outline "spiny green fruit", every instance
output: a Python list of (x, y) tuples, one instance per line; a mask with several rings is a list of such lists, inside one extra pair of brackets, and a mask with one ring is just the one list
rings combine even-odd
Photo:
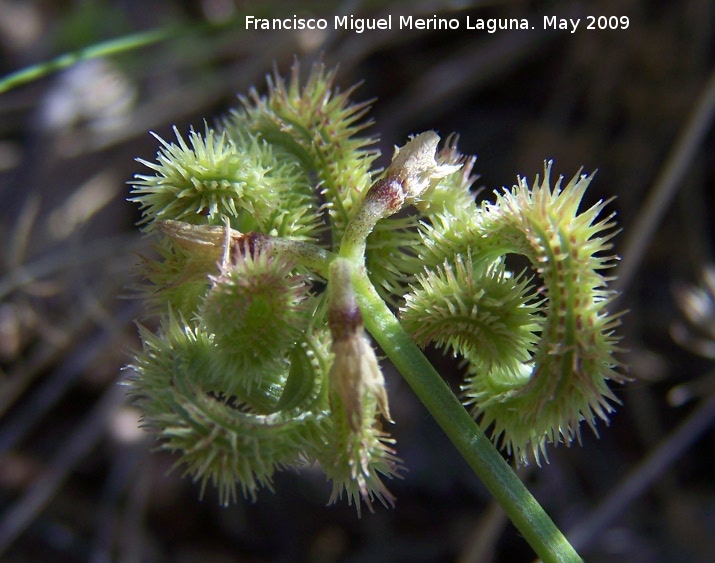
[(218, 490), (221, 503), (235, 502), (238, 489), (246, 496), (254, 498), (259, 488), (271, 486), (275, 471), (287, 466), (302, 466), (315, 448), (316, 438), (320, 443), (328, 428), (326, 417), (319, 412), (291, 409), (263, 414), (280, 400), (280, 389), (276, 386), (264, 386), (258, 403), (252, 406), (240, 400), (233, 400), (211, 384), (210, 377), (218, 351), (210, 335), (173, 314), (165, 318), (160, 334), (154, 334), (145, 328), (141, 329), (144, 350), (136, 355), (132, 367), (136, 375), (129, 381), (143, 414), (143, 425), (154, 433), (162, 449), (179, 453), (175, 464), (201, 484), (202, 495), (207, 483), (212, 483)]
[[(335, 75), (318, 64), (303, 85), (296, 66), (289, 82), (272, 76), (265, 97), (253, 91), (240, 108), (202, 134), (192, 129), (185, 140), (175, 129), (176, 143), (160, 139), (156, 162), (141, 161), (151, 172), (134, 177), (131, 200), (141, 206), (143, 231), (156, 237), (156, 256), (143, 258), (147, 297), (159, 319), (157, 333), (140, 328), (144, 348), (135, 355), (130, 385), (144, 413), (144, 423), (164, 448), (177, 452), (178, 464), (204, 486), (214, 482), (223, 503), (234, 500), (238, 491), (252, 498), (280, 469), (318, 462), (332, 484), (331, 502), (344, 496), (360, 511), (361, 503), (391, 505), (394, 501), (383, 480), (398, 475), (401, 467), (393, 441), (382, 424), (391, 421), (387, 389), (375, 351), (364, 328), (361, 307), (380, 297), (400, 312), (402, 324), (422, 347), (431, 343), (465, 359), (464, 401), (497, 442), (524, 462), (530, 450), (538, 457), (548, 442), (574, 440), (583, 420), (593, 427), (597, 418), (606, 418), (616, 400), (606, 382), (623, 380), (615, 360), (617, 316), (607, 310), (612, 297), (603, 271), (613, 265), (609, 242), (613, 234), (611, 217), (600, 218), (605, 202), (579, 213), (579, 204), (592, 176), (578, 175), (565, 186), (550, 186), (550, 163), (532, 187), (521, 177), (515, 187), (497, 192), (493, 201), (476, 206), (472, 192), (474, 157), (460, 155), (453, 135), (442, 145), (434, 130), (410, 137), (384, 172), (370, 169), (377, 155), (373, 138), (359, 135), (366, 126), (366, 104), (351, 104), (352, 89), (340, 93), (334, 85)], [(506, 255), (521, 254), (532, 264), (533, 276), (508, 271)]]
[(222, 272), (216, 276), (210, 276), (212, 286), (207, 293), (197, 315), (203, 329), (214, 336), (214, 343), (221, 351), (212, 367), (212, 383), (230, 395), (241, 389), (250, 390), (253, 384), (260, 383), (264, 374), (286, 372), (289, 365), (288, 352), (295, 346), (310, 323), (311, 310), (305, 302), (310, 299), (306, 281), (299, 276), (290, 273), (294, 266), (271, 257), (265, 252), (236, 252), (234, 261), (222, 267)]
[(423, 345), (433, 342), (439, 347), (446, 347), (461, 357), (478, 359), (486, 366), (498, 365), (519, 371), (518, 365), (529, 361), (542, 327), (538, 300), (524, 275), (515, 279), (501, 260), (491, 263), (472, 263), (471, 256), (456, 255), (453, 264), (447, 263), (417, 276), (417, 287), (406, 296), (406, 303), (401, 316), (405, 328), (413, 334), (417, 342)]
[(252, 89), (249, 97), (242, 97), (243, 107), (236, 110), (224, 121), (225, 131), (233, 138), (246, 133), (267, 142), (278, 151), (300, 162), (315, 175), (323, 203), (316, 202), (311, 214), (318, 215), (318, 209), (322, 204), (330, 216), (330, 234), (334, 247), (338, 246), (356, 202), (372, 183), (371, 165), (379, 153), (372, 147), (377, 139), (358, 135), (371, 123), (362, 119), (368, 110), (366, 103), (352, 103), (350, 97), (355, 88), (341, 92), (334, 86), (335, 71), (325, 71), (321, 65), (316, 66), (303, 87), (300, 80), (298, 65), (294, 65), (290, 81), (286, 82), (279, 74), (268, 78), (268, 95), (262, 96)]
[[(550, 182), (551, 163), (546, 163), (543, 181), (538, 176), (532, 188), (522, 177), (514, 188), (496, 193), (496, 202), (486, 202), (470, 217), (449, 219), (443, 214), (440, 222), (423, 228), (423, 237), (435, 234), (423, 253), (427, 264), (446, 255), (444, 265), (428, 265), (413, 292), (407, 295), (403, 317), (419, 341), (449, 346), (469, 361), (468, 377), (464, 387), (465, 400), (485, 428), (492, 427), (493, 437), (524, 462), (530, 450), (538, 460), (547, 442), (570, 442), (578, 437), (581, 420), (595, 428), (595, 418), (606, 420), (616, 399), (606, 382), (624, 380), (613, 357), (618, 340), (614, 333), (619, 318), (606, 309), (613, 296), (603, 271), (613, 266), (614, 259), (609, 253), (613, 230), (612, 217), (598, 218), (606, 203), (601, 202), (579, 214), (579, 204), (593, 176), (577, 175), (563, 188), (560, 179), (552, 189)], [(501, 265), (496, 277), (489, 275), (489, 262), (510, 253), (521, 254), (528, 258), (543, 285), (537, 300), (522, 277), (513, 277), (507, 290)], [(454, 323), (443, 323), (451, 312)], [(450, 231), (436, 234), (445, 225)]]
[(258, 231), (305, 240), (317, 238), (320, 227), (318, 217), (309, 212), (313, 203), (313, 185), (308, 173), (296, 157), (242, 131), (234, 130), (231, 137), (226, 130), (219, 132), (207, 126), (203, 135), (191, 129), (188, 143), (175, 128), (177, 143), (171, 143), (155, 135), (161, 144), (156, 163), (138, 160), (153, 171), (154, 175), (137, 175), (131, 200), (140, 204), (143, 214), (142, 223), (148, 231), (154, 229), (161, 220), (178, 220), (194, 224), (221, 225), (227, 216), (232, 227), (244, 232)]

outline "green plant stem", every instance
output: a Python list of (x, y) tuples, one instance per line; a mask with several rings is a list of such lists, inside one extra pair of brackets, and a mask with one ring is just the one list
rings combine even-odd
[(50, 74), (69, 67), (80, 61), (104, 57), (126, 52), (171, 38), (185, 32), (185, 28), (174, 26), (169, 26), (161, 28), (133, 34), (102, 42), (71, 52), (63, 54), (52, 60), (30, 66), (0, 78), (0, 94), (19, 86), (26, 84)]
[(353, 281), (362, 311), (366, 327), (474, 471), (498, 501), (508, 516), (537, 554), (545, 562), (576, 562), (582, 559), (472, 418), (377, 293), (367, 276), (363, 266), (357, 266), (353, 272)]

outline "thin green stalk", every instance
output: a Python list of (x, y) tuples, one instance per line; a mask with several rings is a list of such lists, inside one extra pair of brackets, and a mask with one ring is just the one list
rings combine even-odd
[(32, 65), (7, 75), (0, 80), (0, 94), (43, 77), (47, 75), (69, 67), (81, 61), (118, 54), (156, 43), (185, 32), (185, 28), (174, 26), (169, 26), (158, 29), (133, 34), (95, 44), (78, 50), (63, 54), (52, 60)]
[(576, 562), (582, 559), (532, 495), (465, 409), (376, 292), (363, 268), (355, 268), (353, 281), (360, 303), (366, 327), (474, 471), (498, 501), (508, 516), (541, 559), (545, 562)]

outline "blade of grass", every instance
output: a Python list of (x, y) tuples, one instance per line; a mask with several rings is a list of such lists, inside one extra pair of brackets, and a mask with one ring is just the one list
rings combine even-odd
[(193, 28), (177, 26), (167, 26), (162, 28), (137, 33), (102, 42), (74, 51), (60, 55), (54, 59), (33, 65), (14, 72), (0, 79), (0, 94), (69, 67), (81, 61), (123, 53), (175, 37), (185, 33)]

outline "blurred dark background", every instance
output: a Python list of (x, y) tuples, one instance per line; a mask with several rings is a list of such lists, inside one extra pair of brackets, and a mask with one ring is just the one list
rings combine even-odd
[[(617, 286), (623, 293), (613, 309), (629, 309), (621, 330), (631, 382), (614, 390), (623, 403), (598, 438), (585, 429), (582, 446), (549, 448), (550, 463), (523, 471), (528, 486), (588, 561), (703, 562), (715, 559), (715, 486), (710, 451), (715, 439), (715, 274), (702, 278), (713, 257), (715, 167), (712, 116), (715, 105), (715, 4), (710, 0), (503, 1), (477, 2), (453, 0), (302, 2), (211, 0), (99, 1), (0, 0), (0, 76), (99, 42), (172, 24), (195, 31), (116, 56), (86, 61), (0, 94), (0, 558), (4, 561), (160, 561), (175, 562), (281, 561), (352, 562), (531, 561), (534, 555), (398, 375), (387, 369), (399, 453), (408, 469), (403, 480), (390, 483), (398, 506), (358, 517), (346, 504), (325, 507), (330, 488), (320, 473), (280, 473), (272, 493), (222, 509), (212, 489), (200, 501), (198, 488), (174, 470), (170, 454), (154, 453), (118, 383), (131, 350), (139, 346), (134, 323), (142, 304), (127, 298), (137, 254), (149, 246), (136, 230), (137, 208), (126, 201), (128, 180), (143, 169), (133, 158), (153, 159), (158, 145), (148, 130), (170, 139), (172, 125), (185, 132), (227, 112), (251, 85), (264, 92), (266, 75), (274, 66), (285, 75), (296, 58), (305, 71), (320, 57), (329, 68), (339, 64), (338, 83), (343, 90), (360, 81), (355, 100), (375, 99), (370, 134), (379, 135), (383, 166), (394, 145), (425, 129), (459, 133), (462, 152), (477, 154), (478, 198), (543, 170), (543, 160), (553, 158), (556, 175), (599, 170), (586, 196), (587, 204), (617, 196), (610, 205), (623, 231), (614, 241), (621, 261)], [(537, 29), (523, 31), (412, 31), (246, 32), (243, 14), (272, 16), (353, 14), (359, 16), (400, 15), (487, 18), (528, 18)], [(586, 31), (588, 16), (628, 16), (628, 29)], [(541, 30), (544, 15), (583, 19), (577, 32)], [(459, 368), (436, 352), (433, 357), (456, 391), (460, 380)]]

